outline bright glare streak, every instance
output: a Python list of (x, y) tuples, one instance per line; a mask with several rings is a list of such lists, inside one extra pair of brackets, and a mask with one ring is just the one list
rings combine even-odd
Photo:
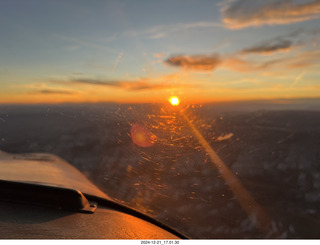
[(180, 102), (178, 98), (179, 97), (174, 97), (176, 96), (172, 97), (171, 97), (169, 101), (170, 101), (170, 103), (174, 106), (176, 106), (180, 104)]
[(270, 228), (272, 225), (272, 221), (269, 216), (265, 213), (264, 209), (256, 202), (250, 194), (233, 173), (222, 160), (206, 140), (202, 135), (195, 127), (183, 112), (181, 112), (185, 119), (187, 121), (193, 132), (197, 138), (208, 154), (214, 164), (217, 168), (227, 184), (242, 207), (246, 212), (252, 221), (262, 232), (266, 233), (270, 232)]

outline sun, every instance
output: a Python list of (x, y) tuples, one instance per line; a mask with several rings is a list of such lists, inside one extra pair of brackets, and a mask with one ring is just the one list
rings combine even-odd
[(180, 104), (180, 101), (178, 97), (174, 96), (175, 97), (172, 97), (169, 99), (170, 103), (174, 106), (176, 106)]

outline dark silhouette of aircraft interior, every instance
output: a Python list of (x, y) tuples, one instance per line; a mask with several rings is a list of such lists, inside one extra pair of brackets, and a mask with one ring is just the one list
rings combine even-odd
[(128, 239), (182, 239), (186, 237), (173, 229), (146, 215), (112, 200), (87, 179), (80, 171), (55, 155), (38, 153), (20, 154), (11, 154), (0, 151), (0, 238), (5, 239)]

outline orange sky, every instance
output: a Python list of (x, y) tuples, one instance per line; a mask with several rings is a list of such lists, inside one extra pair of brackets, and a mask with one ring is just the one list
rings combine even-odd
[(0, 65), (0, 103), (44, 103), (83, 102), (148, 103), (164, 102), (172, 95), (179, 96), (184, 103), (201, 103), (223, 101), (272, 99), (285, 98), (320, 98), (320, 73), (320, 2), (301, 1), (299, 6), (291, 1), (275, 4), (271, 1), (255, 2), (248, 6), (248, 1), (238, 1), (201, 1), (187, 4), (183, 1), (165, 1), (158, 4), (156, 8), (152, 3), (136, 4), (130, 3), (122, 4), (115, 1), (107, 1), (103, 3), (79, 3), (72, 5), (49, 1), (45, 1), (32, 5), (14, 3), (0, 9), (3, 20), (0, 30), (2, 34)]

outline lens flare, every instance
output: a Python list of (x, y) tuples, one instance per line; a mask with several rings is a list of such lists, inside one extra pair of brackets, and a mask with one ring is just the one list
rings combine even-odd
[(180, 104), (180, 102), (178, 98), (179, 97), (173, 96), (175, 97), (172, 97), (169, 99), (170, 103), (174, 106), (176, 106)]
[(134, 124), (131, 129), (131, 137), (133, 142), (137, 145), (143, 147), (149, 147), (154, 145), (156, 138), (157, 137), (153, 134), (143, 126), (138, 124)]

